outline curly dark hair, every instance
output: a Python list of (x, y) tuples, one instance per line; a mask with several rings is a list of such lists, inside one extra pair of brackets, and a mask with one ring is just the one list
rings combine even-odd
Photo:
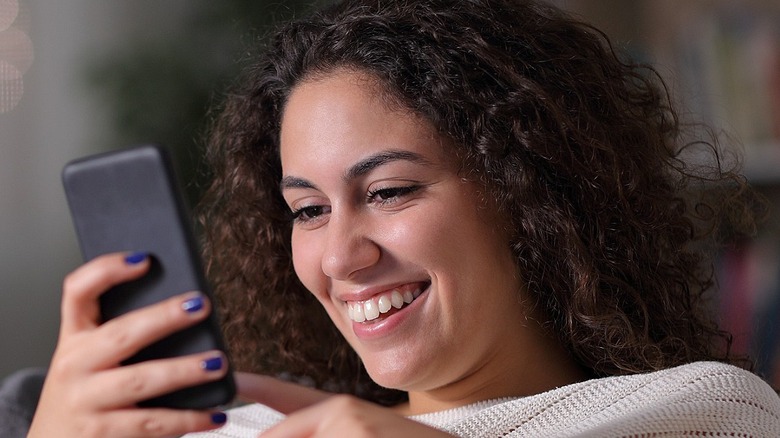
[[(736, 172), (721, 165), (721, 151), (713, 135), (692, 142), (672, 105), (665, 85), (653, 69), (618, 57), (604, 34), (543, 2), (520, 0), (349, 0), (282, 27), (226, 100), (214, 124), (207, 155), (215, 177), (201, 205), (200, 217), (205, 230), (205, 256), (236, 369), (307, 377), (319, 386), (349, 392), (378, 402), (392, 403), (404, 395), (375, 386), (316, 300), (300, 283), (292, 270), (289, 211), (280, 194), (279, 130), (281, 114), (291, 90), (303, 80), (344, 68), (373, 75), (388, 98), (428, 120), (454, 144), (452, 152), (462, 158), (464, 175), (479, 182), (511, 225), (511, 245), (527, 291), (548, 318), (545, 325), (593, 377), (644, 372), (700, 360), (734, 361), (729, 352), (730, 339), (707, 314), (704, 295), (714, 284), (710, 249), (726, 232), (753, 233), (761, 201)], [(692, 147), (711, 154), (713, 166), (693, 166), (680, 157)]]

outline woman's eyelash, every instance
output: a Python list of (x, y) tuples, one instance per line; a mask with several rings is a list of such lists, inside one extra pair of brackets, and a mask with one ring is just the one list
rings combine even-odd
[[(368, 202), (376, 202), (380, 204), (392, 203), (399, 198), (415, 192), (423, 186), (413, 185), (412, 186), (392, 187), (371, 190), (367, 193), (366, 198)], [(323, 205), (312, 205), (290, 210), (290, 217), (292, 221), (299, 222), (305, 222), (317, 219), (320, 216), (328, 213), (328, 207)]]
[(413, 193), (422, 187), (417, 185), (411, 185), (413, 186), (392, 187), (373, 190), (369, 191), (367, 195), (367, 201), (387, 202), (393, 199)]
[(303, 222), (314, 219), (322, 214), (326, 207), (322, 206), (306, 206), (291, 211), (290, 214), (292, 221), (299, 221)]

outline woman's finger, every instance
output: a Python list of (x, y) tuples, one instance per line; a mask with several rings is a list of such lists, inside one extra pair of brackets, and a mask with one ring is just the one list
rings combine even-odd
[(211, 310), (209, 300), (202, 294), (198, 292), (192, 292), (167, 299), (159, 303), (131, 312), (108, 321), (89, 334), (88, 342), (94, 347), (89, 359), (91, 370), (98, 370), (116, 366), (123, 360), (128, 358), (143, 348), (173, 333), (195, 324), (205, 319)]
[[(226, 418), (225, 414), (218, 412), (180, 411), (160, 409), (138, 409), (130, 411), (117, 411), (107, 415), (106, 419), (108, 423), (112, 423), (111, 419), (112, 415), (124, 422), (125, 428), (114, 428), (133, 437), (162, 437), (177, 436), (182, 434), (209, 430), (222, 426), (225, 422)], [(105, 434), (96, 434), (91, 436), (117, 436), (110, 430)]]
[[(205, 431), (219, 427), (225, 423), (226, 415), (220, 412), (207, 412), (183, 410), (149, 409), (117, 410), (100, 416), (90, 416), (83, 419), (76, 419), (60, 427), (53, 425), (48, 430), (55, 433), (49, 436), (115, 437), (119, 438), (140, 437), (148, 438), (157, 437), (171, 437), (193, 432)], [(73, 429), (64, 431), (63, 427)]]
[(238, 372), (234, 374), (239, 396), (244, 399), (261, 403), (285, 414), (289, 414), (328, 399), (333, 394), (270, 377), (261, 375)]
[(226, 374), (228, 368), (226, 356), (217, 350), (189, 356), (160, 360), (147, 361), (110, 370), (92, 376), (79, 394), (78, 398), (100, 410), (118, 409), (133, 406), (140, 402), (184, 388), (220, 379)]
[(106, 291), (115, 285), (138, 278), (145, 274), (149, 268), (149, 261), (146, 255), (138, 253), (115, 253), (97, 257), (81, 266), (69, 274), (65, 279), (63, 285), (63, 295), (61, 309), (61, 336), (68, 336), (79, 331), (96, 327), (100, 322), (100, 313), (97, 298)]

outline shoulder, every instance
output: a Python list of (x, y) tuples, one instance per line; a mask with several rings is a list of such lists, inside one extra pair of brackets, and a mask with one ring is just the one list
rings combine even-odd
[(767, 383), (753, 373), (737, 367), (715, 362), (698, 362), (665, 370), (640, 375), (603, 379), (603, 385), (620, 388), (625, 380), (634, 380), (643, 386), (636, 387), (623, 404), (627, 415), (613, 418), (608, 427), (621, 427), (631, 431), (648, 430), (681, 435), (775, 437), (780, 436), (780, 397)]
[(668, 390), (654, 396), (659, 398), (676, 397), (702, 399), (710, 396), (722, 401), (726, 397), (733, 396), (733, 401), (742, 400), (762, 401), (776, 407), (780, 400), (775, 392), (766, 382), (756, 375), (739, 367), (717, 362), (696, 362), (693, 363), (650, 373), (601, 379), (594, 381), (607, 386), (615, 385), (621, 386), (631, 380), (657, 390)]
[(651, 373), (595, 379), (563, 387), (534, 396), (502, 402), (476, 412), (463, 413), (457, 420), (439, 426), (460, 436), (482, 436), (487, 428), (490, 436), (567, 436), (583, 434), (589, 436), (731, 436), (780, 437), (780, 398), (772, 388), (756, 375), (734, 366), (711, 362), (698, 362)]
[(228, 420), (226, 424), (220, 428), (212, 431), (185, 435), (186, 438), (253, 438), (257, 437), (259, 433), (271, 427), (283, 419), (284, 415), (264, 405), (255, 403), (231, 409), (227, 411)]
[[(613, 384), (620, 386), (620, 380), (632, 378), (646, 385), (645, 389), (637, 389), (637, 393), (649, 406), (654, 407), (664, 404), (678, 407), (685, 406), (684, 410), (693, 413), (716, 413), (724, 418), (730, 416), (737, 416), (770, 423), (780, 429), (780, 398), (775, 390), (762, 379), (749, 371), (731, 365), (715, 362), (697, 362), (669, 369), (635, 376), (615, 377)], [(610, 379), (603, 379), (607, 385)]]

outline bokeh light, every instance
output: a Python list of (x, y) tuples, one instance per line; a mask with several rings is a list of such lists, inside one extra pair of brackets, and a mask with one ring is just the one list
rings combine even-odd
[(18, 0), (0, 0), (0, 31), (8, 29), (15, 21), (19, 14), (19, 5)]
[(13, 65), (0, 59), (0, 113), (4, 113), (10, 111), (18, 104), (22, 97), (24, 89), (23, 76), (21, 72)]
[(33, 63), (33, 44), (26, 31), (18, 26), (17, 20), (20, 15), (20, 5), (18, 0), (0, 0), (0, 113), (6, 113), (16, 107), (21, 100), (24, 90), (24, 75)]

